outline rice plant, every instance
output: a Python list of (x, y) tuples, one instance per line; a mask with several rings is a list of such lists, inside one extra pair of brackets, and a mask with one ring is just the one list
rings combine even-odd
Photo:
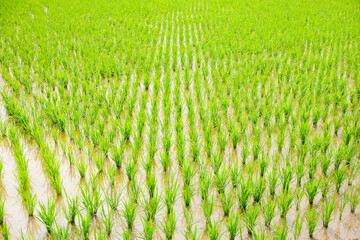
[(64, 215), (67, 220), (69, 224), (75, 224), (75, 219), (77, 215), (79, 212), (79, 202), (77, 197), (71, 198), (68, 196), (66, 196), (67, 208), (65, 205), (63, 208)]
[(185, 206), (190, 206), (191, 200), (195, 194), (196, 193), (194, 187), (191, 185), (185, 185), (182, 190), (182, 196), (184, 200)]
[(347, 203), (348, 203), (348, 196), (345, 192), (344, 194), (342, 194), (340, 198), (339, 211), (339, 220), (343, 219), (342, 218), (343, 212)]
[(143, 218), (141, 219), (143, 226), (143, 231), (140, 237), (141, 239), (148, 240), (152, 240), (155, 232), (156, 226), (157, 228), (156, 222), (155, 224), (153, 220), (146, 220)]
[(87, 162), (86, 161), (83, 157), (81, 157), (76, 161), (75, 165), (79, 173), (81, 178), (85, 178), (86, 173), (88, 166)]
[(79, 224), (78, 225), (79, 229), (79, 233), (83, 239), (88, 240), (90, 239), (90, 235), (91, 221), (91, 213), (87, 211), (84, 215), (82, 214), (78, 214), (78, 220)]
[(304, 216), (301, 216), (301, 214), (299, 211), (296, 215), (296, 218), (293, 231), (294, 239), (299, 239), (302, 231), (303, 221)]
[(260, 178), (260, 180), (259, 180), (254, 183), (253, 184), (253, 193), (252, 193), (254, 201), (257, 203), (260, 202), (261, 199), (266, 188), (266, 183), (264, 179), (265, 178)]
[(240, 209), (246, 209), (248, 205), (249, 199), (249, 198), (251, 195), (253, 187), (252, 183), (250, 179), (245, 180), (241, 179), (240, 181), (239, 188), (237, 193), (237, 197)]
[(245, 215), (243, 219), (245, 225), (250, 235), (254, 235), (255, 233), (255, 228), (257, 224), (257, 220), (260, 210), (258, 205), (249, 205)]
[(224, 215), (227, 216), (229, 216), (231, 209), (233, 205), (233, 194), (231, 189), (230, 192), (228, 194), (224, 193), (221, 193), (219, 197), (220, 199), (220, 200)]
[(226, 227), (229, 234), (229, 238), (230, 240), (234, 240), (239, 233), (239, 231), (241, 236), (240, 216), (238, 212), (231, 212), (228, 219), (226, 223)]
[(145, 216), (146, 220), (149, 221), (154, 221), (156, 215), (159, 210), (160, 210), (161, 206), (160, 204), (161, 196), (160, 194), (156, 193), (153, 198), (149, 198), (147, 201), (144, 197), (143, 200), (141, 203)]
[(358, 206), (360, 199), (360, 194), (356, 189), (356, 187), (353, 187), (349, 192), (348, 196), (349, 200), (350, 208), (350, 212), (353, 213), (355, 212), (357, 206)]
[(164, 194), (163, 201), (167, 209), (167, 213), (170, 214), (173, 209), (175, 202), (178, 196), (178, 191), (179, 187), (174, 177), (171, 177), (170, 180), (167, 181), (165, 188)]
[(340, 193), (339, 192), (341, 187), (343, 182), (344, 182), (346, 177), (345, 175), (346, 169), (347, 168), (343, 167), (342, 168), (336, 171), (335, 172), (333, 176), (334, 176), (335, 186), (336, 192)]
[(100, 219), (103, 224), (105, 227), (105, 231), (108, 236), (111, 234), (113, 227), (115, 223), (114, 221), (115, 219), (114, 215), (114, 211), (110, 208), (106, 211), (104, 207), (102, 206)]
[(172, 211), (166, 216), (165, 215), (166, 220), (165, 218), (162, 225), (162, 229), (165, 235), (165, 237), (167, 240), (171, 240), (174, 239), (174, 234), (176, 227), (176, 223), (175, 214), (174, 210), (170, 210)]
[(281, 218), (285, 218), (287, 213), (291, 207), (292, 205), (293, 199), (294, 197), (292, 193), (285, 191), (287, 192), (282, 192), (280, 197), (277, 199), (279, 211), (280, 212), (280, 216)]
[(269, 196), (266, 201), (262, 202), (261, 206), (261, 210), (264, 218), (265, 224), (265, 226), (270, 227), (271, 223), (271, 222), (274, 218), (276, 214), (276, 201), (273, 201)]
[(10, 230), (10, 226), (9, 228), (8, 224), (6, 220), (4, 220), (0, 227), (0, 231), (4, 239), (5, 240), (9, 240), (11, 239)]
[(335, 207), (335, 203), (334, 198), (326, 198), (324, 202), (322, 208), (322, 219), (323, 225), (326, 229), (328, 227), (329, 223), (331, 220)]
[(40, 222), (44, 224), (46, 228), (49, 233), (51, 232), (53, 228), (53, 224), (55, 223), (58, 212), (56, 208), (55, 202), (49, 201), (46, 203), (39, 202), (39, 211), (36, 217)]
[(123, 190), (121, 189), (113, 189), (105, 193), (105, 200), (107, 204), (110, 208), (112, 210), (117, 210), (121, 200)]
[(63, 226), (59, 225), (56, 223), (55, 222), (55, 227), (53, 227), (53, 229), (51, 233), (51, 239), (56, 240), (66, 239), (70, 239), (73, 238), (73, 233), (70, 231), (69, 226), (70, 225)]
[(320, 215), (317, 215), (316, 209), (314, 208), (310, 208), (307, 213), (306, 218), (307, 216), (307, 223), (309, 235), (311, 237), (313, 237), (313, 234), (317, 225), (317, 223), (320, 217)]
[(130, 197), (127, 201), (124, 201), (124, 207), (122, 211), (123, 216), (124, 216), (127, 228), (127, 229), (132, 230), (133, 228), (133, 227), (137, 212), (137, 206), (134, 200)]
[[(4, 199), (0, 198), (0, 224), (3, 224), (5, 220), (5, 203)], [(1, 191), (2, 195), (3, 195), (3, 194)]]
[(315, 180), (310, 180), (306, 183), (305, 187), (306, 191), (306, 194), (308, 198), (309, 204), (312, 205), (315, 197), (316, 197), (317, 193), (318, 193), (319, 181), (320, 180)]
[(221, 239), (222, 232), (221, 234), (220, 229), (220, 223), (217, 221), (216, 221), (209, 224), (208, 232), (209, 230), (209, 236), (210, 240), (217, 240)]
[(289, 229), (287, 227), (286, 222), (282, 221), (280, 221), (277, 226), (274, 227), (272, 232), (273, 238), (273, 239), (284, 240), (288, 238)]
[(90, 215), (92, 217), (96, 215), (103, 201), (101, 198), (101, 194), (99, 190), (95, 190), (92, 192), (88, 191), (90, 190), (85, 190), (81, 189), (81, 200), (83, 205)]

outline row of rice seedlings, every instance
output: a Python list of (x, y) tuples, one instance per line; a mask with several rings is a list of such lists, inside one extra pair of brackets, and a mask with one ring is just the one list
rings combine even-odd
[(13, 154), (17, 167), (17, 174), (15, 177), (19, 183), (17, 190), (24, 204), (29, 216), (33, 216), (37, 200), (36, 195), (31, 193), (30, 178), (28, 170), (28, 161), (29, 161), (26, 157), (24, 153), (24, 148), (21, 142), (21, 138), (19, 130), (13, 125), (8, 125), (8, 135), (12, 145), (13, 150), (14, 150)]
[(3, 90), (1, 93), (5, 104), (5, 108), (7, 109), (8, 113), (12, 115), (20, 125), (24, 128), (25, 132), (34, 138), (40, 149), (41, 155), (44, 161), (44, 165), (48, 175), (51, 184), (55, 190), (57, 195), (61, 195), (62, 191), (62, 182), (60, 174), (60, 164), (59, 160), (55, 156), (55, 152), (51, 149), (43, 138), (44, 134), (41, 129), (39, 125), (31, 118), (35, 116), (29, 116), (25, 110), (19, 107), (16, 102), (12, 95)]

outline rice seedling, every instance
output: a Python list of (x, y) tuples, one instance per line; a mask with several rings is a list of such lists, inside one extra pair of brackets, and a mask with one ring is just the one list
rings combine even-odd
[(327, 176), (327, 172), (331, 164), (331, 158), (329, 157), (326, 156), (322, 157), (320, 162), (322, 173), (326, 176)]
[(263, 147), (260, 142), (260, 140), (256, 140), (253, 142), (252, 149), (253, 160), (258, 160), (260, 153)]
[(95, 164), (98, 170), (98, 172), (102, 172), (104, 171), (105, 161), (105, 155), (101, 153), (99, 153), (94, 159)]
[(115, 224), (114, 219), (114, 212), (110, 207), (107, 212), (102, 205), (101, 217), (100, 215), (100, 217), (101, 221), (105, 227), (105, 231), (108, 236), (111, 234), (114, 224)]
[(223, 160), (222, 156), (219, 152), (218, 154), (213, 154), (211, 160), (212, 160), (211, 162), (211, 166), (215, 175), (217, 175), (218, 174), (222, 164)]
[(101, 227), (97, 227), (95, 222), (95, 225), (93, 229), (93, 234), (94, 240), (105, 240), (108, 238), (108, 234), (107, 236), (105, 232), (104, 234)]
[(253, 190), (252, 194), (253, 196), (254, 202), (259, 203), (261, 199), (266, 188), (266, 183), (264, 179), (265, 178), (259, 178), (261, 179), (253, 183)]
[(0, 181), (2, 179), (3, 167), (3, 160), (1, 156), (0, 158)]
[(187, 161), (185, 161), (183, 166), (182, 168), (182, 172), (183, 176), (184, 186), (189, 186), (191, 185), (191, 181), (194, 176), (195, 176), (196, 172), (192, 164), (188, 159)]
[(276, 214), (275, 209), (276, 211), (276, 202), (271, 200), (271, 199), (269, 196), (266, 201), (266, 204), (264, 200), (261, 205), (261, 210), (264, 218), (265, 224), (265, 226), (270, 227), (271, 223), (271, 222), (274, 218)]
[(227, 186), (228, 186), (229, 180), (229, 176), (228, 172), (224, 169), (217, 174), (219, 175), (215, 175), (214, 183), (217, 189), (219, 194), (224, 193)]
[(277, 168), (278, 169), (275, 164), (274, 164), (271, 171), (268, 176), (269, 188), (270, 195), (273, 196), (275, 195), (276, 188), (278, 185), (278, 177), (279, 179), (278, 172)]
[(96, 215), (103, 201), (102, 199), (101, 201), (101, 192), (96, 189), (92, 192), (88, 191), (90, 190), (85, 190), (81, 189), (82, 198), (81, 200), (83, 205), (90, 215), (92, 217)]
[(141, 205), (144, 211), (145, 216), (147, 221), (152, 221), (154, 220), (157, 213), (160, 209), (161, 207), (160, 203), (161, 197), (156, 191), (156, 193), (153, 198), (149, 198), (147, 202), (145, 198), (143, 198), (143, 202), (142, 200)]
[(318, 161), (317, 156), (311, 156), (309, 160), (307, 161), (308, 173), (310, 179), (313, 179), (314, 177), (314, 175), (317, 169), (318, 163)]
[(250, 154), (248, 143), (245, 141), (244, 141), (241, 146), (241, 150), (242, 164), (245, 165), (246, 163), (246, 161), (248, 157)]
[(335, 203), (334, 198), (326, 198), (324, 202), (322, 208), (322, 219), (323, 225), (326, 229), (328, 227), (329, 223), (331, 220), (335, 207)]
[(176, 218), (174, 210), (171, 210), (169, 214), (166, 216), (166, 220), (165, 218), (161, 227), (163, 232), (164, 232), (165, 236), (165, 237), (167, 240), (171, 240), (174, 239), (174, 235), (176, 227)]
[[(348, 182), (348, 186), (352, 186), (353, 182), (357, 176), (360, 169), (360, 165), (355, 164), (351, 164), (350, 167)], [(1, 165), (0, 167), (1, 168)], [(0, 171), (1, 173), (1, 170)]]
[(133, 228), (133, 227), (137, 212), (137, 206), (133, 198), (130, 197), (127, 201), (124, 201), (124, 208), (122, 211), (122, 213), (125, 219), (127, 229), (132, 230)]
[[(5, 219), (5, 203), (4, 199), (1, 198), (0, 201), (0, 225), (4, 223)], [(3, 192), (1, 195), (3, 196)]]
[(79, 212), (79, 202), (77, 197), (71, 198), (70, 197), (66, 195), (66, 197), (67, 207), (64, 206), (63, 208), (63, 212), (65, 217), (67, 220), (69, 224), (75, 224), (75, 219), (77, 215)]
[(111, 158), (117, 168), (121, 168), (123, 162), (124, 156), (124, 138), (120, 138), (120, 142), (118, 144), (114, 145), (113, 151), (111, 155)]
[[(236, 127), (232, 127), (230, 133), (231, 140), (233, 148), (236, 149), (238, 144), (240, 140), (240, 132)], [(233, 122), (232, 124), (234, 124)]]
[(237, 195), (239, 206), (242, 209), (246, 209), (248, 205), (249, 199), (250, 195), (251, 197), (253, 187), (252, 183), (250, 179), (247, 179), (246, 181), (243, 179), (240, 180), (239, 188), (237, 194)]
[(229, 234), (229, 238), (230, 240), (234, 240), (239, 233), (239, 231), (241, 236), (240, 216), (238, 212), (231, 212), (228, 219), (227, 218), (226, 227)]
[(339, 193), (342, 183), (345, 181), (346, 177), (345, 175), (346, 169), (347, 168), (343, 167), (342, 168), (334, 172), (334, 176), (336, 193), (337, 192)]
[(302, 231), (303, 219), (304, 217), (300, 215), (300, 212), (298, 212), (296, 216), (296, 218), (293, 230), (294, 239), (299, 239)]
[(77, 160), (76, 165), (75, 163), (77, 169), (79, 173), (81, 178), (85, 178), (86, 173), (88, 166), (87, 162), (85, 161), (84, 157), (81, 157)]
[(118, 189), (113, 189), (105, 193), (105, 200), (107, 204), (111, 210), (117, 210), (121, 199), (122, 191), (123, 191), (122, 189), (116, 190)]
[(288, 239), (289, 229), (287, 227), (286, 222), (282, 221), (281, 220), (278, 224), (278, 226), (274, 227), (272, 232), (273, 238), (273, 239), (284, 240)]
[(147, 220), (144, 218), (141, 219), (143, 227), (143, 231), (140, 237), (141, 239), (148, 240), (152, 240), (156, 229), (157, 225), (154, 221), (150, 219), (151, 220)]
[[(207, 174), (207, 172), (205, 172), (199, 179), (199, 189), (200, 195), (202, 200), (207, 200), (208, 198), (209, 192), (212, 182), (212, 176), (211, 174)], [(206, 168), (205, 171), (207, 171)]]
[(303, 197), (305, 193), (304, 189), (301, 189), (300, 191), (299, 189), (296, 195), (296, 199), (295, 203), (296, 207), (296, 209), (298, 212), (300, 208), (300, 204)]
[(129, 158), (126, 163), (125, 167), (125, 171), (129, 181), (133, 181), (135, 178), (135, 176), (138, 170), (137, 166), (134, 160)]
[(72, 239), (73, 237), (73, 233), (70, 231), (69, 226), (70, 225), (63, 226), (59, 225), (56, 223), (55, 222), (55, 226), (51, 232), (51, 239), (55, 240), (68, 239)]
[(202, 208), (206, 221), (207, 224), (211, 224), (211, 216), (213, 212), (214, 208), (214, 197), (212, 196), (211, 198), (206, 200), (202, 201)]
[(117, 170), (116, 166), (111, 166), (108, 168), (107, 175), (108, 181), (110, 186), (113, 187), (114, 187), (115, 183), (115, 181)]
[(284, 192), (282, 192), (280, 197), (277, 198), (278, 206), (281, 218), (285, 218), (287, 213), (291, 207), (292, 206), (293, 198), (294, 198), (293, 194), (290, 193), (286, 191)]
[(6, 220), (4, 220), (0, 227), (0, 231), (4, 239), (5, 240), (10, 240), (10, 238), (11, 240), (10, 229)]
[(35, 208), (36, 208), (37, 200), (36, 194), (31, 194), (30, 192), (26, 192), (23, 196), (24, 205), (27, 212), (28, 212), (28, 216), (30, 217), (34, 216)]
[(280, 177), (282, 185), (282, 189), (285, 191), (289, 190), (289, 188), (293, 175), (293, 170), (292, 166), (283, 166), (281, 169), (280, 173)]
[(122, 133), (124, 140), (128, 141), (130, 138), (131, 133), (132, 129), (132, 119), (130, 115), (128, 113), (125, 119), (125, 122), (122, 129)]
[(229, 190), (231, 191), (227, 194), (225, 193), (221, 193), (219, 197), (223, 211), (225, 216), (229, 216), (231, 209), (233, 205), (233, 197), (232, 190)]
[(343, 212), (347, 203), (348, 203), (348, 197), (346, 193), (342, 194), (340, 198), (339, 211), (339, 220), (343, 219), (342, 218)]
[(208, 231), (210, 240), (217, 240), (221, 239), (222, 232), (221, 234), (220, 229), (220, 223), (217, 221), (215, 221), (210, 224), (209, 223)]
[(313, 179), (308, 181), (305, 186), (306, 194), (310, 205), (312, 205), (315, 197), (317, 195), (318, 191), (319, 184), (319, 180)]
[(353, 213), (355, 212), (357, 206), (358, 206), (360, 199), (360, 193), (357, 191), (355, 185), (349, 192), (348, 196), (349, 200), (350, 208), (350, 212)]
[(153, 198), (157, 190), (157, 187), (155, 173), (153, 172), (149, 174), (146, 181), (146, 184), (150, 199), (151, 198)]
[(184, 200), (185, 206), (190, 206), (191, 200), (192, 198), (195, 194), (196, 193), (194, 187), (191, 185), (185, 185), (183, 188), (182, 192), (182, 196)]
[(245, 225), (250, 235), (254, 235), (255, 233), (255, 228), (257, 224), (257, 220), (260, 210), (259, 211), (259, 207), (256, 203), (256, 205), (249, 205), (247, 209), (246, 214), (243, 219)]
[(236, 160), (235, 159), (235, 163), (230, 167), (230, 173), (229, 175), (232, 187), (235, 188), (239, 185), (238, 184), (240, 177), (240, 170)]
[(125, 240), (129, 240), (133, 239), (133, 235), (132, 231), (126, 228), (126, 227), (124, 228), (123, 226), (123, 231), (121, 237), (123, 237), (121, 238)]
[(39, 204), (39, 211), (36, 217), (40, 222), (44, 224), (46, 228), (49, 233), (52, 231), (53, 225), (56, 220), (56, 218), (58, 214), (58, 212), (55, 205), (55, 202), (48, 201), (46, 204), (41, 202)]
[(87, 211), (84, 215), (83, 217), (83, 214), (78, 214), (78, 221), (79, 233), (83, 239), (88, 240), (90, 239), (90, 235), (91, 221), (91, 213)]
[(266, 169), (269, 163), (267, 159), (266, 160), (266, 156), (264, 156), (264, 153), (263, 150), (260, 156), (259, 165), (259, 169), (260, 177), (263, 177), (266, 171)]
[(331, 187), (331, 183), (330, 178), (322, 178), (324, 179), (320, 180), (320, 188), (321, 194), (324, 199), (327, 198), (329, 191), (330, 193)]
[(137, 204), (140, 193), (142, 193), (140, 186), (134, 181), (130, 182), (130, 183), (127, 188), (129, 196), (131, 196)]
[(164, 154), (161, 154), (160, 161), (161, 165), (162, 165), (164, 173), (165, 171), (166, 173), (171, 165), (171, 162), (170, 155), (166, 153), (162, 153)]
[(307, 213), (307, 223), (309, 235), (312, 239), (313, 235), (313, 234), (317, 225), (317, 223), (320, 217), (320, 215), (317, 215), (316, 209), (314, 208), (310, 208)]
[(179, 184), (178, 186), (177, 182), (174, 177), (171, 177), (170, 180), (167, 181), (164, 192), (164, 196), (163, 201), (167, 209), (167, 213), (170, 214), (176, 201), (178, 194)]

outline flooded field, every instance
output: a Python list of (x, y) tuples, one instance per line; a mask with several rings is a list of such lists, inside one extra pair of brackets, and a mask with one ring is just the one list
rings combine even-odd
[(190, 0), (124, 1), (120, 0), (27, 2), (19, 0), (0, 4), (0, 195), (0, 238), (11, 239), (259, 239), (360, 239), (360, 85), (359, 68), (360, 6), (354, 1), (260, 1)]

